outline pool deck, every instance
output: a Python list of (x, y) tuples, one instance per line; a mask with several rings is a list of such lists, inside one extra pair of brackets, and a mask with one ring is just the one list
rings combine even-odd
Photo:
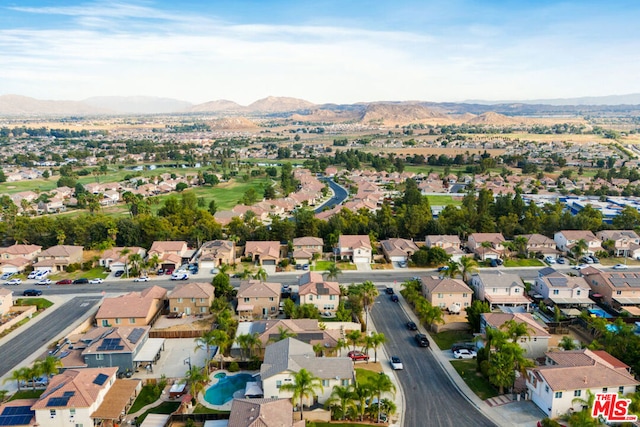
[[(229, 401), (222, 405), (215, 405), (208, 402), (204, 398), (206, 391), (199, 393), (197, 399), (200, 404), (208, 408), (217, 410), (222, 411), (230, 411), (232, 406), (233, 398)], [(246, 371), (230, 372), (226, 370), (216, 370), (210, 374), (210, 382), (207, 387), (207, 389), (217, 384), (220, 379), (214, 376), (222, 373), (226, 373), (225, 377), (240, 374), (244, 374), (255, 375), (259, 371)], [(244, 398), (244, 390), (239, 390), (234, 393), (234, 398)]]

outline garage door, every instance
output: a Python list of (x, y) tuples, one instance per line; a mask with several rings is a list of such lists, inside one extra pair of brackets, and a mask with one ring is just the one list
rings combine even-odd
[(391, 262), (403, 262), (407, 261), (406, 257), (404, 256), (394, 256), (396, 257), (391, 257)]
[(354, 257), (353, 259), (354, 263), (370, 263), (370, 262), (369, 258), (365, 257)]
[(276, 261), (274, 260), (265, 260), (261, 263), (264, 265), (276, 265)]

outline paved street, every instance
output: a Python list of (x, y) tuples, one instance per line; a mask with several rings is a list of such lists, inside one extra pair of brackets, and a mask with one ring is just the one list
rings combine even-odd
[[(377, 300), (371, 312), (372, 319), (378, 331), (384, 333), (387, 340), (385, 348), (389, 355), (398, 355), (404, 364), (404, 371), (396, 371), (402, 385), (405, 402), (404, 427), (441, 426), (491, 426), (496, 425), (488, 419), (465, 398), (454, 385), (436, 360), (430, 348), (421, 348), (416, 345), (414, 339), (415, 332), (410, 331), (404, 326), (408, 320), (398, 304), (391, 302), (387, 295), (382, 294)], [(389, 363), (383, 359), (381, 363)]]
[(52, 343), (62, 331), (79, 319), (83, 317), (100, 301), (101, 297), (75, 297), (50, 313), (43, 319), (26, 328), (20, 328), (19, 333), (14, 333), (12, 338), (0, 347), (0, 378), (21, 364), (33, 354), (41, 352), (42, 348)]

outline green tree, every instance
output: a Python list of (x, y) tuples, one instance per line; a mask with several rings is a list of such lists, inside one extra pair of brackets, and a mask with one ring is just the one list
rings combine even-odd
[(22, 367), (11, 372), (11, 375), (3, 380), (3, 384), (9, 381), (16, 381), (17, 385), (17, 390), (20, 391), (21, 389), (21, 383), (29, 378), (30, 373), (28, 367)]
[(473, 258), (469, 257), (462, 257), (460, 260), (461, 271), (463, 279), (467, 284), (473, 274), (477, 272), (478, 264)]
[(370, 336), (372, 340), (371, 341), (371, 348), (373, 348), (374, 352), (374, 362), (377, 362), (377, 352), (378, 348), (386, 342), (386, 338), (384, 334), (383, 333), (373, 332)]
[(509, 387), (515, 382), (515, 373), (513, 361), (507, 353), (501, 352), (495, 352), (490, 357), (490, 366), (488, 372), (490, 382), (499, 388), (499, 394), (504, 394), (504, 387)]
[(269, 341), (274, 342), (278, 342), (288, 338), (292, 338), (297, 336), (298, 335), (294, 332), (288, 329), (281, 326), (279, 326), (278, 329), (278, 334), (270, 339)]
[(295, 404), (297, 400), (299, 403), (301, 418), (304, 419), (303, 413), (304, 399), (312, 399), (318, 391), (323, 392), (324, 389), (322, 385), (322, 381), (304, 368), (294, 375), (293, 383), (285, 383), (280, 388), (281, 391), (288, 391), (293, 393), (292, 400)]
[(355, 352), (356, 347), (362, 340), (362, 332), (358, 330), (352, 330), (346, 334), (346, 338), (348, 342), (352, 345), (352, 350), (354, 350)]
[(576, 264), (578, 264), (581, 257), (585, 252), (588, 249), (588, 245), (585, 239), (579, 239), (574, 245), (571, 249), (571, 251), (575, 258)]
[(268, 275), (265, 269), (261, 267), (261, 268), (257, 269), (259, 270), (254, 274), (253, 278), (259, 280), (263, 282), (267, 280)]
[(212, 284), (215, 288), (214, 292), (216, 298), (224, 298), (227, 300), (231, 300), (234, 296), (235, 290), (231, 284), (230, 281), (229, 275), (220, 271), (212, 278)]
[(471, 331), (476, 333), (480, 332), (481, 322), (481, 313), (490, 313), (491, 311), (490, 306), (488, 302), (478, 300), (474, 300), (469, 307), (466, 308), (467, 319), (470, 326)]
[(558, 345), (561, 348), (566, 351), (575, 350), (573, 349), (579, 348), (578, 347), (574, 341), (570, 336), (563, 336), (561, 340)]
[(333, 387), (330, 397), (327, 401), (325, 405), (327, 407), (335, 407), (337, 403), (337, 405), (340, 409), (340, 419), (345, 420), (347, 412), (348, 407), (353, 406), (353, 391), (351, 386), (343, 386), (337, 385)]
[(195, 351), (197, 351), (202, 347), (206, 350), (205, 368), (207, 368), (207, 373), (211, 360), (213, 356), (211, 353), (213, 347), (216, 346), (217, 339), (214, 334), (215, 330), (208, 330), (203, 332), (201, 336), (195, 339), (196, 344)]
[(326, 279), (329, 280), (334, 279), (334, 280), (338, 278), (338, 277), (342, 272), (340, 268), (334, 263), (330, 265), (324, 273), (326, 275)]
[[(378, 402), (381, 402), (381, 398), (382, 394), (390, 392), (395, 396), (396, 388), (387, 375), (381, 372), (378, 375), (372, 376), (369, 379), (368, 384), (371, 390), (378, 399)], [(381, 405), (378, 405), (377, 423), (379, 423), (380, 419)]]
[(195, 366), (192, 366), (186, 373), (185, 379), (189, 386), (189, 392), (195, 399), (199, 392), (204, 392), (205, 385), (208, 380), (208, 373), (204, 373), (204, 368)]
[(42, 374), (48, 376), (46, 377), (51, 377), (58, 374), (59, 369), (63, 367), (62, 361), (58, 358), (54, 356), (49, 356), (44, 359), (38, 362), (37, 363)]

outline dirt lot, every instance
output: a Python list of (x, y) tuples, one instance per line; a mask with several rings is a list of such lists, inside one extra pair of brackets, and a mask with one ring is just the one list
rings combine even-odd
[(162, 316), (157, 320), (153, 327), (153, 330), (169, 330), (174, 331), (197, 330), (209, 330), (213, 323), (213, 315), (208, 315), (207, 317), (201, 318), (194, 316), (187, 316), (177, 319), (172, 319)]

